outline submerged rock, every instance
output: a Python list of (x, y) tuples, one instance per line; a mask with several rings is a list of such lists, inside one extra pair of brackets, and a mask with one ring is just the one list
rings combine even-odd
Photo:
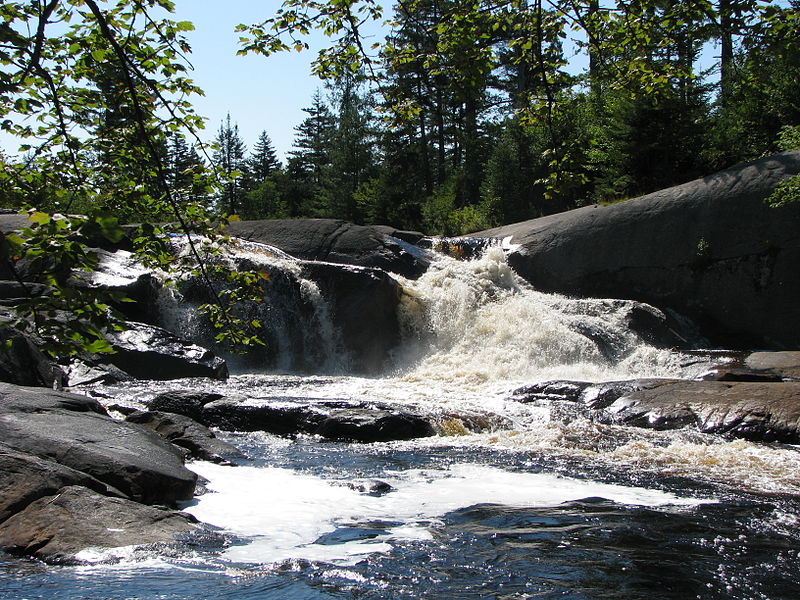
[(795, 349), (800, 347), (800, 239), (797, 235), (797, 224), (800, 220), (800, 203), (772, 209), (763, 200), (779, 182), (800, 171), (800, 152), (792, 152), (752, 161), (695, 181), (609, 206), (591, 206), (482, 232), (483, 236), (501, 238), (512, 236), (511, 242), (520, 246), (509, 255), (509, 265), (541, 291), (592, 297), (630, 298), (677, 311), (695, 320), (705, 335), (721, 346)]
[(198, 530), (199, 526), (194, 518), (187, 514), (140, 504), (120, 498), (111, 498), (77, 485), (60, 488), (56, 494), (37, 499), (24, 509), (0, 524), (0, 547), (11, 553), (29, 555), (51, 563), (70, 564), (86, 562), (87, 551), (174, 541), (178, 537)]

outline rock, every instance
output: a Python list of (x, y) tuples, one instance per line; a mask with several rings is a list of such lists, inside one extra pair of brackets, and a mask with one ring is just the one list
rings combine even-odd
[(720, 381), (739, 381), (762, 382), (779, 382), (784, 379), (779, 375), (768, 371), (729, 367), (722, 367), (714, 370), (710, 373), (702, 378), (703, 380)]
[(591, 297), (632, 298), (691, 317), (713, 343), (723, 346), (793, 349), (800, 347), (800, 243), (796, 228), (800, 218), (800, 203), (778, 208), (768, 207), (763, 200), (779, 182), (800, 171), (800, 152), (790, 152), (754, 161), (695, 181), (609, 206), (592, 206), (481, 232), (484, 237), (505, 238), (520, 246), (508, 256), (512, 267), (541, 291)]
[(625, 424), (658, 429), (671, 429), (689, 426), (697, 427), (702, 432), (719, 434), (756, 441), (794, 443), (800, 442), (800, 382), (768, 383), (750, 382), (680, 381), (666, 383), (650, 389), (639, 390), (621, 397), (609, 406), (607, 410), (616, 416), (618, 420)]
[(398, 311), (401, 294), (401, 286), (385, 272), (377, 269), (348, 268), (324, 263), (303, 263), (303, 274), (317, 283), (322, 294), (331, 303), (332, 311), (331, 317), (333, 324), (341, 333), (344, 345), (351, 358), (350, 368), (354, 373), (365, 374), (381, 373), (390, 353), (400, 342)]
[(183, 466), (181, 453), (153, 433), (133, 424), (115, 421), (108, 416), (96, 400), (83, 396), (38, 388), (17, 387), (9, 384), (0, 384), (0, 437), (7, 446), (18, 452), (35, 455), (89, 475), (109, 486), (119, 490), (131, 499), (142, 503), (171, 505), (178, 501), (191, 499), (197, 476)]
[(320, 423), (318, 427), (313, 433), (329, 439), (344, 441), (353, 441), (369, 443), (399, 440), (406, 440), (435, 435), (435, 431), (431, 423), (422, 417), (406, 413), (378, 410), (355, 410), (351, 409), (335, 411)]
[(86, 487), (103, 494), (115, 493), (108, 486), (86, 474), (49, 460), (18, 452), (0, 444), (0, 471), (3, 475), (0, 479), (0, 523), (21, 510), (37, 499), (53, 495), (62, 487), (76, 485)]
[(235, 459), (245, 458), (235, 447), (220, 440), (207, 428), (187, 416), (154, 411), (137, 411), (127, 416), (126, 421), (140, 425), (154, 432), (167, 441), (179, 447), (187, 450), (190, 458), (228, 464)]
[(516, 389), (513, 393), (514, 398), (519, 401), (526, 403), (541, 400), (551, 401), (555, 400), (560, 401), (571, 401), (576, 402), (580, 400), (582, 392), (591, 385), (589, 382), (567, 381), (563, 381), (558, 380), (538, 383)]
[(202, 411), (204, 406), (214, 401), (222, 399), (222, 395), (217, 393), (188, 390), (173, 390), (159, 394), (148, 403), (148, 408), (153, 411), (173, 413), (186, 416), (198, 422), (202, 420)]
[(23, 285), (16, 281), (0, 280), (0, 305), (7, 306), (14, 306), (31, 297), (35, 297), (49, 294), (53, 288), (39, 283), (27, 282)]
[(263, 431), (279, 435), (287, 435), (313, 432), (326, 416), (325, 407), (315, 408), (305, 403), (310, 399), (276, 398), (277, 406), (261, 404), (257, 405), (248, 404), (243, 400), (227, 398), (206, 404), (203, 408), (200, 422), (208, 426), (230, 431)]
[(344, 401), (320, 399), (275, 397), (273, 405), (253, 405), (234, 399), (226, 399), (210, 403), (204, 407), (202, 417), (205, 424), (227, 430), (242, 431), (264, 431), (280, 435), (292, 435), (302, 433), (322, 436), (328, 439), (367, 442), (402, 440), (435, 435), (435, 431), (431, 423), (418, 415), (396, 411), (380, 405), (352, 405)]
[(71, 564), (82, 562), (81, 551), (174, 541), (178, 537), (198, 530), (199, 526), (191, 515), (143, 505), (120, 498), (111, 498), (78, 486), (66, 486), (55, 495), (40, 498), (0, 525), (0, 547), (11, 553), (29, 555), (50, 563)]
[(786, 351), (782, 352), (756, 352), (751, 354), (745, 359), (745, 363), (749, 368), (768, 372), (783, 378), (800, 379), (800, 351)]
[(605, 382), (589, 385), (582, 393), (579, 399), (587, 408), (594, 409), (603, 409), (607, 408), (620, 398), (637, 391), (655, 389), (661, 386), (677, 382), (680, 380), (670, 379), (636, 379), (636, 380)]
[(31, 337), (10, 326), (0, 325), (0, 381), (25, 386), (41, 386), (48, 387), (57, 386), (67, 381), (67, 375), (63, 369), (41, 351)]
[(410, 278), (420, 277), (428, 267), (429, 261), (422, 251), (403, 239), (413, 239), (412, 232), (400, 233), (399, 237), (388, 235), (385, 227), (361, 226), (335, 219), (292, 219), (290, 220), (244, 221), (230, 223), (227, 231), (230, 235), (274, 246), (297, 258), (368, 267), (374, 267)]
[(111, 344), (116, 352), (101, 359), (109, 362), (126, 373), (137, 379), (164, 380), (191, 377), (207, 377), (217, 379), (227, 379), (228, 373), (225, 361), (206, 349), (187, 342), (162, 328), (135, 322), (126, 322), (127, 329), (109, 336)]

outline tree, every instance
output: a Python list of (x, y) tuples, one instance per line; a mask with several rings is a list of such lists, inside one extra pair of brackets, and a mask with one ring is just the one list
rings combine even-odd
[(256, 185), (260, 184), (269, 178), (272, 174), (281, 169), (281, 164), (275, 152), (271, 139), (266, 131), (262, 131), (247, 162), (248, 168), (248, 174)]
[[(0, 128), (20, 140), (21, 159), (5, 157), (0, 183), (29, 215), (30, 226), (20, 233), (0, 237), (0, 259), (6, 272), (26, 285), (20, 266), (27, 263), (27, 276), (52, 287), (51, 294), (33, 297), (17, 308), (19, 327), (32, 329), (54, 353), (72, 353), (79, 350), (110, 351), (103, 332), (119, 326), (109, 308), (113, 296), (94, 287), (76, 288), (66, 286), (70, 273), (95, 269), (98, 259), (87, 245), (100, 237), (118, 242), (124, 234), (116, 217), (109, 216), (107, 207), (114, 206), (119, 215), (141, 215), (143, 223), (133, 241), (139, 257), (149, 265), (169, 268), (176, 261), (165, 249), (164, 227), (152, 225), (168, 216), (184, 233), (199, 232), (215, 235), (212, 218), (201, 206), (181, 204), (170, 189), (163, 141), (166, 134), (200, 129), (203, 121), (193, 112), (189, 98), (200, 90), (185, 76), (185, 55), (190, 50), (182, 34), (192, 28), (191, 23), (157, 18), (155, 12), (174, 10), (170, 0), (119, 1), (111, 7), (102, 7), (94, 0), (51, 0), (32, 2), (2, 2), (0, 10)], [(204, 279), (216, 303), (208, 307), (220, 329), (220, 338), (251, 344), (258, 341), (249, 325), (237, 315), (235, 305), (247, 286), (229, 293), (213, 285), (210, 266), (192, 236), (187, 237), (195, 263), (192, 268)], [(38, 210), (30, 203), (41, 200), (43, 191), (54, 193), (45, 210)], [(73, 212), (78, 206), (86, 215), (69, 218), (56, 212)], [(99, 174), (92, 157), (104, 162)], [(120, 131), (108, 126), (114, 120)]]
[(230, 114), (228, 114), (225, 121), (221, 124), (214, 142), (213, 161), (223, 181), (222, 188), (217, 200), (218, 210), (232, 214), (237, 214), (241, 206), (244, 191), (241, 182), (247, 167), (245, 160), (246, 147), (239, 133), (238, 125), (231, 122)]
[(330, 175), (331, 165), (331, 142), (335, 128), (335, 120), (323, 98), (321, 93), (318, 89), (313, 96), (311, 106), (303, 109), (308, 115), (295, 129), (296, 135), (288, 162), (287, 173), (293, 184), (293, 188), (288, 199), (290, 204), (289, 209), (293, 216), (327, 216), (329, 212), (323, 201), (323, 191)]

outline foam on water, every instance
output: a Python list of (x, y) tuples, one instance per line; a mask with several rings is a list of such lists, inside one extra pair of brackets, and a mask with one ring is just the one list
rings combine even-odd
[[(282, 468), (230, 467), (195, 462), (192, 467), (198, 474), (208, 479), (210, 492), (200, 497), (186, 510), (201, 520), (250, 539), (249, 543), (229, 548), (224, 555), (234, 562), (273, 563), (296, 559), (345, 563), (362, 554), (390, 551), (397, 540), (429, 540), (439, 518), (454, 510), (484, 503), (532, 507), (546, 507), (589, 497), (602, 497), (622, 504), (639, 506), (696, 505), (698, 500), (678, 496), (662, 491), (585, 481), (548, 474), (512, 472), (477, 464), (458, 464), (446, 469), (387, 471), (381, 479), (396, 489), (379, 497), (364, 494), (338, 481)], [(325, 541), (324, 536), (339, 528), (370, 528), (370, 534), (363, 539), (344, 540), (339, 543)]]

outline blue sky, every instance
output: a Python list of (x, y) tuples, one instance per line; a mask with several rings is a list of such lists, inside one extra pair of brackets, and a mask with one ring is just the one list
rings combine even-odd
[(173, 19), (193, 21), (196, 29), (186, 34), (193, 51), (190, 58), (194, 68), (191, 76), (205, 92), (205, 97), (194, 97), (194, 103), (197, 113), (209, 119), (202, 137), (210, 142), (229, 111), (232, 121), (238, 124), (241, 135), (250, 150), (261, 131), (266, 130), (272, 140), (279, 157), (283, 158), (292, 145), (295, 127), (307, 116), (301, 109), (310, 105), (313, 92), (321, 86), (321, 82), (310, 75), (310, 63), (316, 51), (288, 52), (267, 57), (259, 56), (237, 56), (239, 34), (233, 30), (238, 23), (249, 24), (259, 22), (273, 15), (280, 5), (279, 0), (177, 0)]

